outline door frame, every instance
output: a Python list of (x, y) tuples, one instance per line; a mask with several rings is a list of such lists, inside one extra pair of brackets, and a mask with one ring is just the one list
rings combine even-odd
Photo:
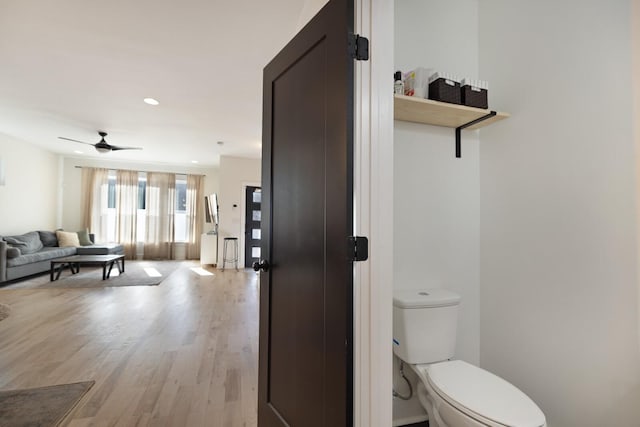
[[(354, 127), (354, 182), (355, 234), (370, 237), (369, 261), (355, 263), (354, 274), (354, 426), (359, 427), (389, 427), (392, 423), (392, 301), (393, 279), (393, 153), (393, 103), (391, 76), (394, 71), (394, 5), (387, 0), (354, 0), (355, 10), (355, 32), (370, 39), (371, 53), (369, 61), (360, 61), (355, 64)], [(318, 11), (327, 2), (321, 0), (315, 3)]]
[(246, 187), (258, 187), (262, 188), (261, 182), (251, 181), (242, 181), (241, 190), (240, 206), (241, 212), (241, 220), (239, 236), (239, 248), (238, 246), (239, 255), (238, 266), (243, 266), (244, 269), (245, 261), (245, 234), (244, 234), (246, 226)]
[(371, 53), (369, 61), (358, 61), (355, 68), (354, 123), (354, 174), (355, 234), (370, 237), (369, 261), (355, 263), (354, 274), (354, 418), (356, 427), (389, 427), (392, 423), (392, 307), (393, 273), (393, 95), (391, 75), (394, 71), (394, 3), (387, 0), (355, 0), (355, 32), (370, 39)]

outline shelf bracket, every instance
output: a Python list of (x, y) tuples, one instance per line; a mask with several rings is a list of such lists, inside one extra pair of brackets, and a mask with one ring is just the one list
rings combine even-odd
[(474, 125), (496, 115), (498, 113), (495, 111), (491, 111), (491, 112), (479, 118), (460, 126), (456, 128), (455, 133), (456, 131), (456, 158), (461, 158), (461, 130)]

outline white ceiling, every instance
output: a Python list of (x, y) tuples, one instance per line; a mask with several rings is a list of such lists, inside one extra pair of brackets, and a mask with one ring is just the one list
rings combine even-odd
[[(90, 156), (122, 161), (151, 162), (192, 166), (192, 160), (198, 160), (200, 165), (218, 165), (220, 155), (260, 157), (262, 98), (262, 69), (295, 33), (306, 0), (55, 0), (0, 0), (0, 133), (70, 156)], [(116, 145), (144, 147), (141, 151), (123, 151), (99, 154), (90, 146), (57, 139), (61, 136), (93, 143), (99, 142), (98, 129), (108, 132), (107, 142)], [(161, 105), (153, 107), (142, 102), (145, 97), (157, 98)]]

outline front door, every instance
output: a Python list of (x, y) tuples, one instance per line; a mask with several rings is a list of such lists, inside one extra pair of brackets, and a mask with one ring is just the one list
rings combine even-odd
[(260, 277), (260, 321), (258, 426), (327, 427), (351, 426), (353, 422), (352, 323), (353, 264), (349, 261), (347, 239), (352, 234), (353, 106), (353, 61), (348, 54), (347, 41), (353, 26), (353, 0), (331, 0), (269, 64), (264, 71), (262, 190), (262, 260), (263, 271)]
[(245, 245), (245, 267), (250, 268), (255, 262), (259, 261), (261, 254), (261, 187), (246, 186), (245, 189), (245, 237), (244, 241)]

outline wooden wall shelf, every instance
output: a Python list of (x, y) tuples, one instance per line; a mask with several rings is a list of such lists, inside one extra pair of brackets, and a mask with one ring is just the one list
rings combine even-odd
[(481, 128), (497, 121), (505, 119), (509, 117), (509, 113), (499, 112), (454, 104), (447, 103), (420, 98), (395, 94), (394, 97), (394, 119), (398, 120), (454, 128), (456, 129), (456, 157), (461, 157), (460, 140), (460, 133), (462, 129), (468, 129), (472, 130)]
[[(394, 95), (394, 118), (397, 120), (413, 122), (453, 128), (459, 127), (486, 115), (491, 111), (489, 110), (447, 103), (409, 96), (399, 95)], [(466, 129), (478, 129), (500, 120), (508, 118), (510, 114), (502, 112), (497, 112), (496, 116), (489, 118)]]

